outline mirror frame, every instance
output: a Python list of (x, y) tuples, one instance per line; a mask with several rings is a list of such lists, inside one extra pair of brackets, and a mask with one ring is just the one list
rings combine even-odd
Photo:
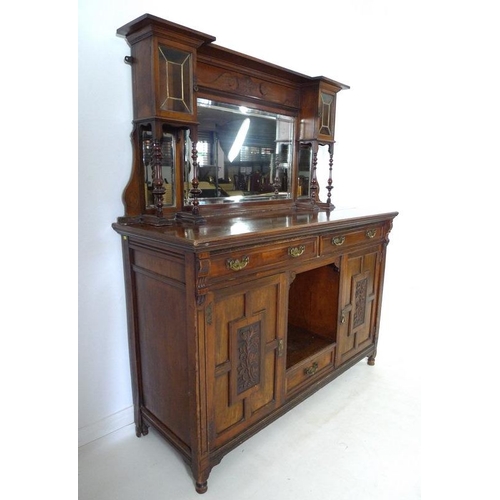
[[(295, 151), (297, 118), (289, 113), (267, 111), (252, 104), (248, 106), (223, 101), (219, 99), (207, 99), (197, 96), (198, 117), (196, 149), (196, 166), (189, 152), (191, 139), (187, 139), (183, 178), (184, 187), (196, 177), (198, 184), (198, 202), (205, 207), (217, 204), (260, 203), (294, 199), (293, 180), (295, 169)], [(240, 133), (243, 123), (248, 124), (244, 140), (233, 154), (233, 158), (229, 158), (235, 139)], [(259, 135), (266, 124), (266, 120), (275, 121), (275, 126), (269, 128), (269, 135)], [(189, 206), (194, 198), (190, 193), (189, 198), (185, 195), (183, 201), (184, 206)], [(203, 196), (204, 189), (210, 192), (210, 196)], [(283, 129), (278, 128), (280, 123), (284, 124)]]

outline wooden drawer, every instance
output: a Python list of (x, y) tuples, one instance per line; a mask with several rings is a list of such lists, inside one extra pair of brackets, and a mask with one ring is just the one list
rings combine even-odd
[(378, 241), (384, 237), (384, 226), (373, 226), (354, 231), (337, 231), (323, 235), (320, 239), (320, 251), (322, 255), (337, 252), (347, 247)]
[(212, 257), (210, 265), (209, 275), (213, 278), (230, 275), (236, 278), (249, 272), (254, 272), (268, 268), (275, 268), (278, 266), (284, 266), (288, 267), (294, 263), (316, 257), (318, 253), (317, 243), (318, 239), (315, 237), (304, 239), (291, 240), (270, 245), (257, 247), (244, 248), (221, 254)]
[(332, 344), (330, 347), (314, 356), (308, 358), (295, 365), (287, 371), (287, 386), (286, 390), (288, 394), (297, 387), (310, 383), (333, 370), (334, 362), (335, 344)]

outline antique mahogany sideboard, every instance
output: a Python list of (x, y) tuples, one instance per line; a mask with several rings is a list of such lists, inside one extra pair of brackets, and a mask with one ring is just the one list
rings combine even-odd
[(397, 212), (381, 213), (335, 208), (332, 198), (335, 107), (338, 92), (349, 87), (324, 77), (309, 77), (213, 44), (216, 38), (147, 14), (118, 29), (130, 45), (131, 55), (125, 58), (132, 68), (134, 114), (132, 135), (133, 161), (131, 177), (123, 196), (125, 212), (112, 226), (122, 238), (136, 435), (146, 434), (151, 425), (180, 452), (192, 470), (198, 493), (206, 492), (210, 470), (227, 453), (366, 356), (369, 364), (375, 364), (388, 236)]

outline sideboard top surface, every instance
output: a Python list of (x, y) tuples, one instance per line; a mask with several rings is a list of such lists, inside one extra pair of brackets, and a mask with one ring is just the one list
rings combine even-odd
[(308, 235), (315, 235), (321, 232), (348, 229), (379, 223), (394, 219), (399, 212), (383, 212), (365, 209), (346, 208), (337, 209), (332, 212), (298, 212), (277, 214), (272, 212), (249, 216), (219, 217), (212, 218), (205, 224), (175, 224), (168, 226), (155, 226), (140, 224), (113, 224), (113, 228), (120, 234), (164, 242), (175, 246), (190, 247), (194, 250), (211, 249), (270, 241), (282, 238), (290, 238)]

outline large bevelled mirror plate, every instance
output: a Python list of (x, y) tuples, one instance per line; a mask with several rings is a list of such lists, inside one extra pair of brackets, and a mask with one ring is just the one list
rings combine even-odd
[[(198, 99), (197, 106), (199, 127), (196, 147), (197, 153), (199, 189), (201, 189), (200, 202), (205, 204), (214, 203), (282, 199), (291, 198), (294, 127), (295, 117), (272, 113), (256, 109), (204, 99)], [(186, 147), (185, 176), (185, 201), (189, 202), (189, 192), (190, 184), (195, 174), (191, 154), (192, 143), (188, 135)]]

